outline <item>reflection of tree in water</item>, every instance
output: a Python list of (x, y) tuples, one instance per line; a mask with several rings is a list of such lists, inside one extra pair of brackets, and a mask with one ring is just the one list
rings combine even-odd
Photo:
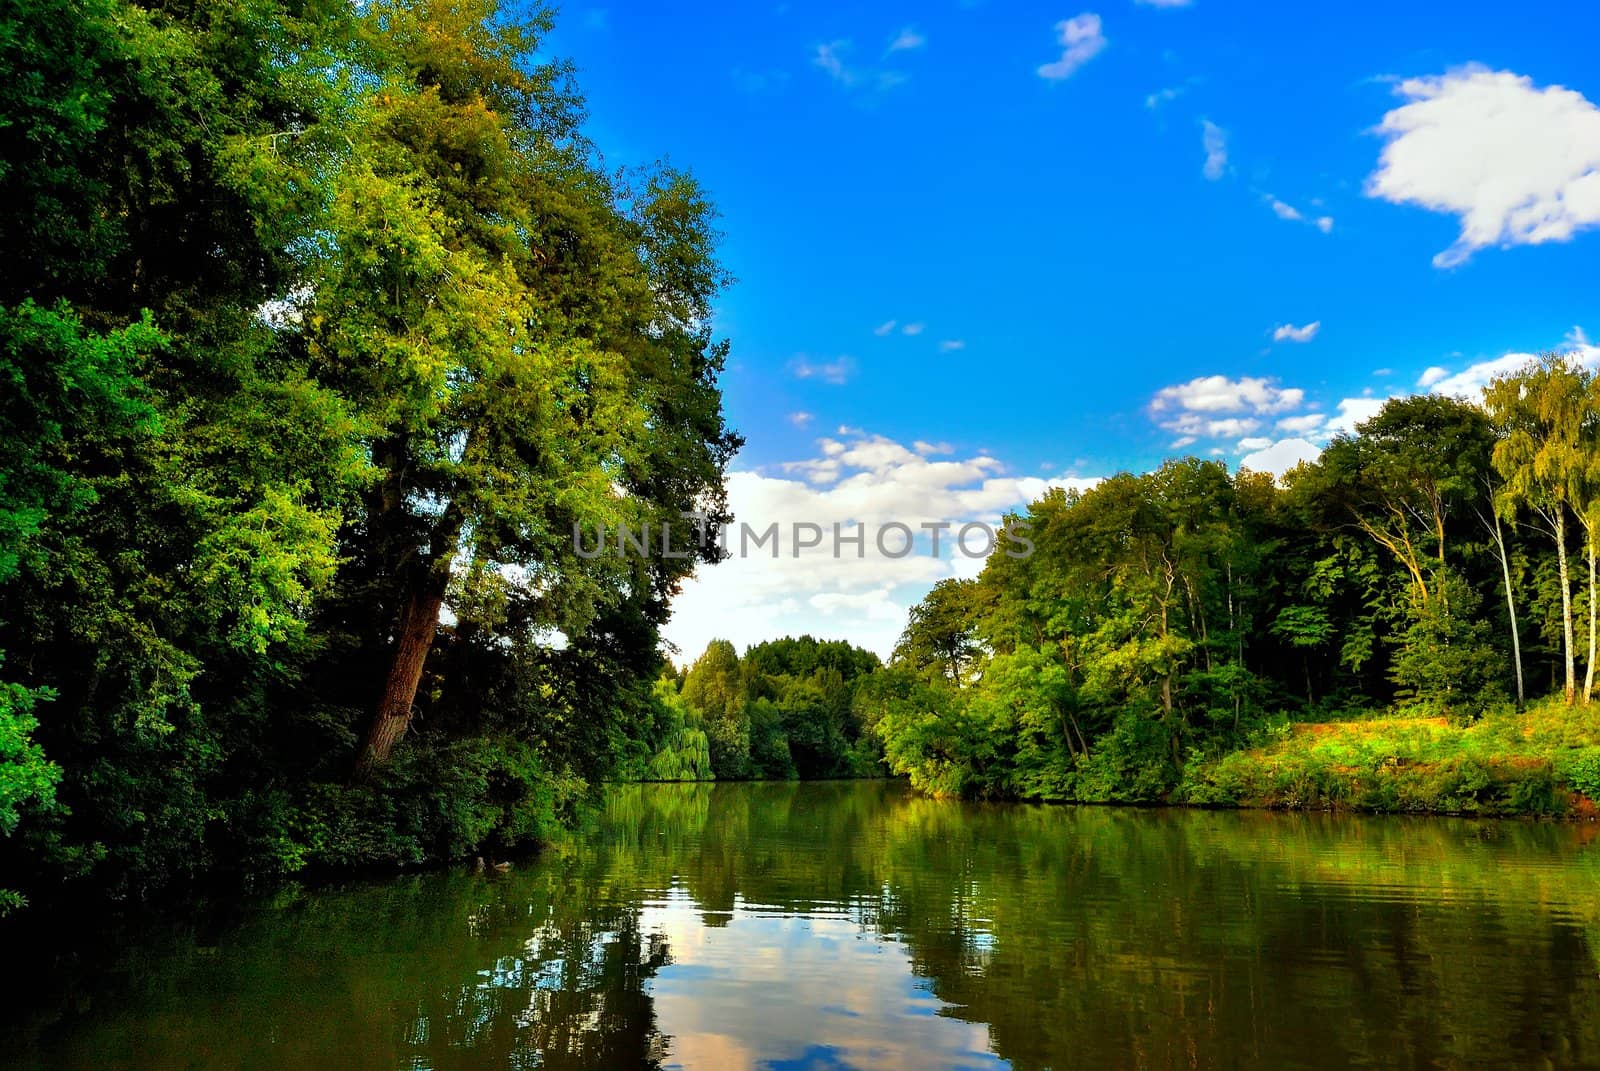
[[(1247, 814), (962, 805), (908, 797), (892, 786), (698, 786), (711, 800), (700, 829), (650, 823), (657, 866), (664, 861), (702, 909), (729, 910), (736, 899), (804, 914), (821, 904), (845, 905), (863, 926), (901, 941), (949, 1016), (987, 1026), (994, 1051), (1018, 1068), (1211, 1066), (1502, 1065), (1543, 1053), (1557, 1066), (1600, 1062), (1600, 988), (1595, 975), (1600, 919), (1600, 860), (1579, 848), (1583, 830), (1563, 826)], [(647, 789), (631, 806), (681, 808), (671, 793)]]
[(640, 933), (638, 906), (631, 906), (604, 920), (577, 917), (559, 909), (515, 953), (501, 956), (475, 980), (420, 1000), (410, 1038), (416, 1055), (426, 1054), (428, 1067), (447, 1067), (449, 1054), (470, 1052), (471, 1066), (536, 1067), (559, 1069), (658, 1068), (667, 1043), (657, 1030), (655, 1011), (645, 983), (672, 959), (664, 935)]
[[(1582, 846), (1583, 827), (949, 804), (909, 796), (896, 784), (621, 786), (586, 837), (506, 875), (438, 874), (305, 894), (211, 933), (183, 932), (164, 949), (130, 942), (120, 976), (66, 980), (87, 1010), (59, 1009), (18, 1045), (23, 1067), (87, 1069), (248, 1066), (283, 1068), (659, 1068), (673, 1045), (658, 1023), (650, 980), (673, 960), (664, 936), (646, 929), (646, 906), (687, 895), (706, 925), (724, 924), (741, 907), (849, 917), (864, 932), (898, 941), (949, 1017), (985, 1026), (993, 1050), (1018, 1068), (1228, 1066), (1513, 1066), (1541, 1053), (1550, 1066), (1600, 1066), (1600, 993), (1594, 951), (1600, 944), (1600, 854)], [(832, 1001), (794, 979), (791, 1000)]]
[(81, 974), (59, 979), (63, 999), (2, 1041), (22, 1056), (22, 1067), (103, 1071), (212, 1066), (311, 1069), (658, 1068), (669, 1043), (659, 1032), (647, 982), (672, 958), (663, 935), (641, 933), (638, 889), (609, 879), (616, 856), (607, 852), (548, 859), (541, 865), (503, 875), (429, 874), (372, 885), (312, 891), (208, 936), (190, 927), (158, 941), (147, 933), (114, 964), (86, 960)]

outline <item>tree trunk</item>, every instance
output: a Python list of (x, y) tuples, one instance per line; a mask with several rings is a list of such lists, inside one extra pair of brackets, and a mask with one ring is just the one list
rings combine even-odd
[(1588, 651), (1584, 687), (1582, 695), (1583, 701), (1586, 706), (1591, 700), (1594, 684), (1597, 637), (1596, 632), (1597, 617), (1596, 596), (1596, 559), (1593, 530), (1586, 530), (1586, 552), (1588, 563)]
[(1525, 695), (1522, 660), (1518, 627), (1508, 553), (1504, 540), (1499, 514), (1494, 512), (1491, 503), (1491, 512), (1493, 516), (1493, 532), (1502, 566), (1513, 650), (1517, 692), (1517, 705), (1519, 712), (1525, 705)]
[(1565, 674), (1564, 697), (1567, 705), (1572, 705), (1575, 699), (1576, 683), (1574, 645), (1574, 633), (1566, 542), (1565, 509), (1559, 502), (1556, 507), (1554, 522), (1558, 559), (1558, 574), (1562, 600)]
[(384, 684), (354, 769), (354, 778), (357, 782), (370, 778), (376, 769), (387, 763), (392, 751), (408, 729), (421, 676), (437, 632), (439, 618), (465, 518), (454, 502), (447, 506), (432, 532), (428, 556), (413, 560), (411, 569), (403, 571), (409, 579), (395, 627), (395, 640)]
[(443, 585), (427, 582), (413, 587), (399, 616), (396, 639), (384, 685), (355, 768), (355, 780), (367, 780), (377, 768), (387, 763), (394, 748), (408, 729), (422, 672), (436, 634), (444, 593)]

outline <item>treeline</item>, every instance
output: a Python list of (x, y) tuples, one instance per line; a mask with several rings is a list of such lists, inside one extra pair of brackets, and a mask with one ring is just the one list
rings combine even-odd
[(665, 675), (656, 685), (664, 716), (643, 739), (654, 748), (624, 768), (624, 778), (653, 781), (818, 779), (885, 775), (880, 744), (866, 729), (857, 701), (861, 686), (882, 667), (878, 656), (843, 641), (819, 641), (809, 635), (762, 642), (750, 648), (741, 661), (731, 641), (714, 640), (692, 665), (677, 675)]
[(913, 612), (890, 666), (863, 688), (863, 713), (894, 771), (937, 794), (1105, 801), (1213, 798), (1187, 789), (1184, 778), (1212, 759), (1287, 732), (1291, 721), (1329, 721), (1388, 710), (1461, 722), (1520, 709), (1528, 697), (1554, 693), (1570, 704), (1591, 704), (1596, 674), (1596, 544), (1600, 531), (1600, 386), (1592, 373), (1557, 354), (1493, 383), (1477, 401), (1418, 395), (1396, 400), (1283, 480), (1198, 459), (1172, 461), (1145, 475), (1118, 474), (1083, 493), (1053, 490), (1025, 511), (1036, 553), (1024, 559), (993, 555), (978, 580), (941, 582)]
[(0, 908), (40, 889), (132, 897), (204, 874), (274, 875), (311, 866), (394, 865), (504, 849), (540, 837), (660, 719), (658, 629), (691, 559), (580, 558), (570, 545), (573, 527), (658, 526), (691, 509), (725, 521), (722, 471), (740, 440), (725, 427), (717, 382), (726, 351), (705, 326), (723, 275), (714, 258), (714, 212), (692, 177), (665, 167), (617, 172), (581, 133), (582, 103), (567, 67), (541, 51), (549, 13), (482, 0), (194, 2), (9, 0), (0, 44), (0, 554), (0, 887)]

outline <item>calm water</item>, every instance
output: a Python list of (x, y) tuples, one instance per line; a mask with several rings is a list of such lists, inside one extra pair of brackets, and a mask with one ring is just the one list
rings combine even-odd
[(1600, 1067), (1600, 851), (1594, 826), (967, 805), (915, 799), (895, 783), (618, 788), (591, 832), (505, 874), (436, 873), (376, 883), (286, 893), (225, 922), (148, 932), (72, 976), (40, 971), (0, 1032), (0, 1065), (57, 1069), (259, 1069), (698, 1068), (727, 1069), (1555, 1067)]

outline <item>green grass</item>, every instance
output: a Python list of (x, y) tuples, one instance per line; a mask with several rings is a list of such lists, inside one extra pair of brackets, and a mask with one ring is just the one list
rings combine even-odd
[(1523, 713), (1494, 713), (1468, 725), (1452, 725), (1443, 718), (1388, 716), (1365, 720), (1287, 725), (1268, 732), (1261, 746), (1190, 764), (1176, 793), (1178, 801), (1200, 804), (1316, 809), (1345, 809), (1382, 812), (1594, 816), (1600, 793), (1600, 704), (1568, 708), (1559, 699), (1536, 704)]

